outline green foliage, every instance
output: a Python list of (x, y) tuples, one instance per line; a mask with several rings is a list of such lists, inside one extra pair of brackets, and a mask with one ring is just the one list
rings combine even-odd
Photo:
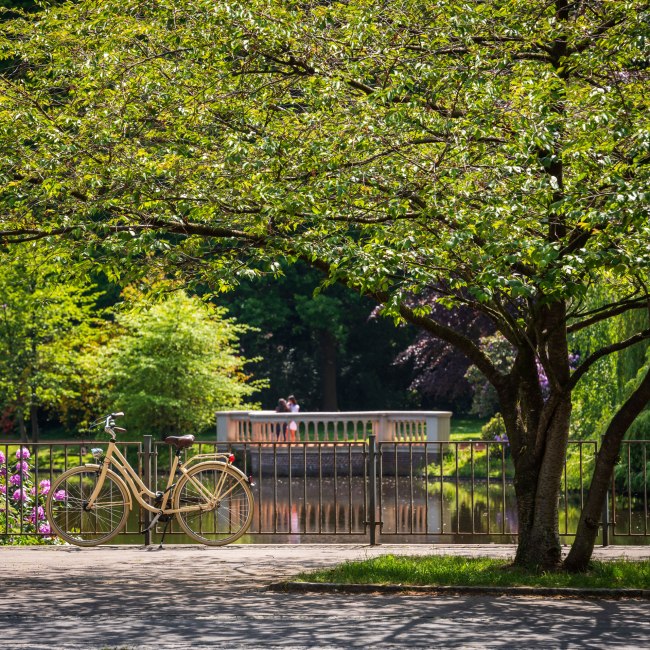
[(38, 410), (43, 408), (56, 413), (64, 422), (70, 415), (72, 410), (83, 411), (87, 403), (83, 388), (84, 381), (90, 380), (89, 369), (84, 367), (87, 351), (97, 344), (101, 323), (95, 304), (97, 294), (87, 282), (63, 276), (57, 260), (39, 257), (37, 250), (32, 246), (19, 251), (14, 250), (12, 256), (3, 256), (0, 270), (0, 402), (19, 423), (32, 419), (32, 432), (38, 431)]
[[(12, 64), (0, 77), (0, 237), (9, 244), (38, 237), (55, 247), (62, 237), (75, 260), (101, 255), (111, 278), (137, 277), (161, 268), (170, 277), (202, 282), (215, 294), (259, 274), (278, 275), (281, 261), (303, 261), (323, 272), (326, 285), (341, 283), (381, 304), (382, 314), (411, 322), (463, 352), (497, 389), (512, 449), (532, 466), (546, 461), (559, 479), (570, 409), (572, 385), (569, 335), (587, 332), (625, 312), (647, 309), (650, 260), (650, 98), (646, 89), (648, 4), (632, 0), (600, 3), (586, 11), (584, 3), (533, 3), (523, 0), (476, 4), (457, 0), (383, 2), (173, 1), (108, 0), (57, 5), (27, 19), (6, 21), (0, 40), (0, 58)], [(482, 313), (515, 350), (512, 364), (503, 371), (456, 323), (411, 299), (430, 291), (437, 306), (463, 306)], [(596, 336), (599, 344), (581, 359), (581, 369), (597, 373), (613, 349)], [(536, 492), (526, 476), (517, 486)], [(588, 416), (590, 424), (601, 420), (596, 408)], [(534, 508), (553, 508), (551, 498)], [(639, 341), (650, 333), (636, 328)]]
[(105, 398), (113, 411), (122, 410), (126, 413), (125, 421), (134, 435), (153, 434), (159, 436), (189, 433), (199, 434), (214, 426), (215, 411), (222, 409), (254, 408), (246, 399), (260, 386), (259, 382), (252, 381), (242, 368), (249, 361), (238, 354), (238, 337), (246, 328), (226, 318), (224, 311), (177, 291), (162, 302), (152, 305), (140, 304), (131, 310), (120, 313), (116, 319), (122, 331), (102, 350), (102, 364), (105, 375)]
[[(571, 436), (577, 439), (593, 439), (602, 432), (620, 404), (627, 398), (631, 385), (637, 378), (638, 373), (647, 367), (646, 352), (648, 348), (648, 341), (641, 341), (639, 344), (603, 358), (595, 364), (589, 373), (581, 379), (573, 393), (573, 406)], [(573, 334), (570, 338), (571, 349), (575, 351), (580, 359), (584, 359), (597, 350), (615, 341), (629, 337), (636, 332), (648, 327), (648, 314), (643, 312), (629, 312), (595, 324), (591, 327)], [(604, 284), (596, 290), (589, 305), (592, 309), (608, 302), (612, 295), (613, 287)]]
[(494, 443), (488, 444), (481, 442), (469, 442), (451, 443), (443, 446), (441, 458), (428, 466), (427, 473), (430, 480), (441, 479), (445, 481), (454, 481), (458, 479), (466, 479), (485, 480), (489, 477), (492, 481), (511, 480), (514, 476), (514, 468), (509, 450), (506, 443)]
[(622, 447), (620, 460), (615, 469), (615, 478), (617, 487), (624, 492), (630, 491), (633, 495), (643, 496), (647, 488), (648, 480), (650, 476), (650, 410), (644, 410), (636, 419), (630, 427), (626, 434), (626, 442)]
[(488, 421), (481, 429), (481, 439), (486, 441), (503, 440), (507, 437), (505, 425), (503, 418), (500, 413), (498, 413)]
[[(318, 289), (322, 279), (317, 272), (300, 263), (290, 266), (282, 264), (282, 274), (276, 278), (265, 277), (242, 283), (233, 291), (218, 298), (218, 303), (224, 305), (238, 321), (252, 325), (257, 330), (241, 333), (241, 346), (247, 355), (260, 358), (255, 371), (256, 377), (268, 379), (269, 387), (260, 391), (260, 401), (268, 408), (274, 408), (278, 397), (295, 393), (303, 410), (367, 410), (412, 408), (418, 405), (405, 388), (410, 378), (408, 367), (394, 367), (393, 362), (398, 353), (409, 344), (413, 335), (413, 327), (396, 328), (385, 319), (371, 316), (376, 303), (339, 285)], [(324, 377), (333, 375), (337, 386), (332, 386), (329, 401), (325, 400)]]

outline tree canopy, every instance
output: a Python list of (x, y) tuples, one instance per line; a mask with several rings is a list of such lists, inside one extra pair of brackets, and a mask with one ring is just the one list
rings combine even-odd
[[(255, 273), (279, 273), (279, 258), (304, 261), (323, 271), (328, 283), (340, 282), (376, 300), (388, 314), (405, 319), (464, 352), (495, 387), (514, 455), (520, 534), (517, 562), (552, 566), (558, 562), (557, 500), (575, 385), (600, 359), (650, 337), (647, 325), (593, 350), (572, 371), (568, 336), (626, 312), (648, 307), (650, 114), (647, 95), (650, 6), (642, 0), (466, 1), (334, 2), (140, 2), (107, 0), (101, 3), (80, 2), (52, 8), (30, 19), (8, 21), (0, 43), (0, 56), (13, 63), (0, 78), (0, 199), (3, 242), (61, 239), (78, 258), (103, 256), (118, 271), (136, 273), (158, 265), (173, 277), (198, 278), (217, 291)], [(425, 291), (442, 307), (465, 306), (486, 316), (513, 348), (513, 362), (506, 371), (497, 368), (483, 348), (443, 313), (417, 301)], [(649, 398), (650, 375), (646, 375), (611, 423), (605, 438), (612, 444), (597, 463), (594, 495), (597, 503), (622, 433)], [(593, 293), (605, 286), (605, 300), (594, 304)], [(592, 514), (580, 522), (595, 536)]]

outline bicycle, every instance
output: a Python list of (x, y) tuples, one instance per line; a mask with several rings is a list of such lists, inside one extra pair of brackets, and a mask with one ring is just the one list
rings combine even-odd
[(194, 435), (169, 436), (163, 440), (176, 449), (164, 491), (154, 492), (145, 485), (124, 455), (117, 449), (117, 433), (126, 430), (115, 425), (115, 418), (125, 415), (120, 412), (102, 417), (104, 429), (111, 437), (106, 452), (99, 448), (90, 449), (96, 462), (69, 469), (53, 482), (48, 493), (45, 508), (52, 531), (67, 542), (84, 547), (91, 547), (110, 541), (125, 525), (133, 506), (133, 496), (143, 509), (155, 514), (150, 524), (141, 533), (151, 530), (160, 522), (165, 523), (161, 545), (170, 521), (175, 517), (183, 530), (193, 539), (209, 546), (218, 546), (230, 543), (244, 535), (252, 523), (254, 502), (250, 479), (233, 465), (234, 455), (221, 453), (198, 454), (183, 462), (182, 451), (194, 445)]

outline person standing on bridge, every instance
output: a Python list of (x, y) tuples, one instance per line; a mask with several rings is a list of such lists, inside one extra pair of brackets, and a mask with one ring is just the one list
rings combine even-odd
[[(286, 421), (280, 421), (275, 424), (276, 434), (276, 440), (279, 441), (280, 439), (280, 433), (282, 433), (283, 440), (286, 442), (287, 438), (287, 425)], [(283, 397), (278, 400), (278, 404), (275, 410), (276, 413), (287, 413), (291, 411), (291, 410), (287, 402)]]
[[(287, 405), (289, 409), (292, 413), (297, 413), (300, 411), (300, 407), (294, 395), (290, 395), (287, 399)], [(289, 423), (290, 439), (291, 441), (295, 441), (298, 424), (293, 420)]]

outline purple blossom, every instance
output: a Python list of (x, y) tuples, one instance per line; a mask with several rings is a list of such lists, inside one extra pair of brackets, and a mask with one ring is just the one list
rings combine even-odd
[(6, 486), (1, 484), (0, 485), (0, 494), (6, 494)]
[(25, 461), (18, 461), (15, 466), (15, 471), (19, 473), (28, 474), (29, 472), (29, 464)]
[(37, 521), (45, 519), (45, 514), (44, 510), (42, 506), (37, 507), (33, 508), (31, 513), (28, 517), (28, 521), (34, 523)]
[(31, 455), (28, 449), (24, 447), (22, 447), (16, 451), (16, 458), (19, 459), (29, 459)]
[[(47, 478), (40, 481), (38, 487), (38, 491), (39, 495), (43, 496), (47, 495), (50, 489), (50, 482)], [(32, 496), (36, 496), (37, 491), (36, 486), (33, 486), (30, 491)]]
[(7, 472), (6, 467), (0, 467), (0, 477), (2, 477), (6, 476)]
[(67, 499), (67, 495), (65, 490), (63, 489), (56, 491), (54, 494), (54, 500), (58, 501), (62, 501)]
[(497, 434), (494, 436), (494, 440), (498, 442), (504, 443), (506, 445), (510, 444), (509, 443), (507, 433), (502, 433), (504, 434)]
[(50, 535), (51, 534), (51, 530), (50, 526), (48, 522), (43, 522), (39, 524), (38, 531), (46, 535)]
[(28, 496), (25, 489), (18, 489), (13, 493), (12, 498), (16, 501), (20, 501), (24, 502), (28, 500)]
[(6, 460), (6, 458), (3, 452), (1, 450), (0, 453), (0, 465), (4, 464)]
[(23, 478), (21, 474), (15, 474), (10, 477), (9, 482), (10, 484), (15, 486), (19, 485), (23, 482)]

